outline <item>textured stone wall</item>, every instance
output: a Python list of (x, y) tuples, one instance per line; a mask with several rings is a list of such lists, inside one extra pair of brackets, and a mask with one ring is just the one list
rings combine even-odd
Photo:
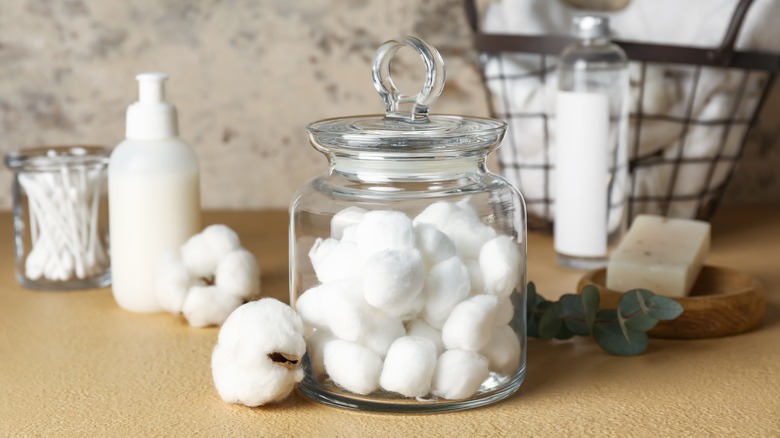
[[(376, 48), (385, 40), (401, 34), (416, 34), (439, 48), (447, 64), (448, 84), (432, 112), (485, 116), (488, 112), (484, 91), (476, 68), (460, 0), (260, 0), (0, 0), (0, 153), (22, 146), (79, 143), (114, 145), (124, 137), (124, 110), (136, 97), (135, 73), (146, 71), (163, 71), (169, 73), (168, 98), (179, 108), (181, 136), (195, 147), (201, 160), (203, 199), (205, 208), (285, 208), (297, 188), (326, 169), (325, 159), (307, 144), (305, 123), (327, 117), (381, 112), (384, 108), (370, 81), (370, 61)], [(780, 183), (774, 176), (780, 163), (777, 141), (777, 117), (769, 118), (755, 135), (733, 185), (730, 198), (757, 202), (780, 201)], [(422, 65), (411, 53), (395, 63), (405, 90), (413, 91), (421, 76)], [(0, 210), (10, 207), (10, 172), (0, 170)]]

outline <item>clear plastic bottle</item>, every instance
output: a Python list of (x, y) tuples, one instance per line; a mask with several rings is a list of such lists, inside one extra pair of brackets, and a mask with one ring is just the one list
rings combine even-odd
[(584, 15), (575, 17), (572, 22), (572, 33), (579, 39), (561, 53), (558, 64), (558, 89), (556, 103), (555, 204), (554, 241), (559, 263), (575, 268), (589, 269), (606, 265), (610, 248), (614, 247), (622, 236), (626, 227), (628, 175), (627, 142), (628, 116), (628, 60), (622, 49), (610, 41), (608, 19), (601, 16)]
[(139, 100), (127, 109), (126, 139), (115, 148), (110, 157), (108, 174), (111, 266), (113, 296), (120, 307), (133, 312), (151, 313), (163, 311), (155, 297), (153, 282), (154, 265), (162, 252), (168, 250), (176, 251), (190, 237), (200, 230), (199, 163), (193, 148), (178, 137), (176, 108), (165, 101), (163, 84), (167, 76), (162, 73), (144, 73), (137, 76), (139, 84)]
[[(516, 392), (524, 377), (526, 348), (525, 295), (526, 220), (523, 198), (508, 182), (486, 169), (486, 156), (499, 145), (507, 126), (500, 120), (448, 115), (428, 115), (428, 106), (440, 95), (444, 82), (444, 64), (437, 50), (416, 38), (404, 37), (386, 43), (378, 49), (373, 66), (374, 85), (385, 100), (387, 112), (382, 116), (371, 115), (322, 120), (307, 126), (312, 145), (327, 157), (330, 171), (300, 189), (290, 207), (290, 298), (308, 328), (307, 353), (303, 361), (306, 377), (299, 387), (305, 395), (328, 404), (355, 409), (397, 412), (437, 412), (463, 409), (489, 404)], [(404, 45), (419, 51), (428, 69), (425, 85), (417, 96), (401, 96), (390, 78), (389, 67), (391, 56)]]

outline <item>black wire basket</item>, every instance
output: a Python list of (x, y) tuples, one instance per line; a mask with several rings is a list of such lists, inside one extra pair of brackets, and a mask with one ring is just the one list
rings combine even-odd
[[(744, 150), (749, 130), (756, 124), (759, 113), (780, 69), (780, 55), (769, 53), (733, 50), (751, 0), (741, 0), (736, 7), (722, 42), (717, 49), (615, 41), (627, 54), (633, 70), (631, 88), (633, 95), (629, 121), (629, 164), (628, 214), (629, 220), (642, 213), (709, 220), (715, 212)], [(539, 36), (485, 33), (480, 30), (478, 10), (474, 0), (465, 0), (465, 7), (474, 35), (474, 46), (480, 55), (480, 66), (493, 117), (504, 120), (509, 126), (503, 147), (499, 149), (498, 163), (502, 174), (521, 191), (527, 204), (529, 229), (552, 231), (554, 201), (550, 187), (554, 165), (550, 151), (555, 113), (543, 104), (515, 101), (512, 91), (531, 80), (543, 95), (556, 68), (556, 57), (573, 39), (569, 37), (553, 35)], [(657, 94), (669, 91), (663, 85), (669, 76), (679, 84), (677, 104), (660, 112), (655, 104)], [(723, 102), (703, 101), (713, 96), (707, 89), (713, 86), (712, 75), (729, 83), (734, 91), (728, 100)], [(521, 71), (510, 69), (511, 64), (525, 66)], [(665, 75), (658, 79), (659, 70)]]

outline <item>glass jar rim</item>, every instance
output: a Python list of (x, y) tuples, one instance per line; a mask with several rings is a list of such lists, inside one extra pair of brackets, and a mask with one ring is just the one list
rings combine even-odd
[(59, 146), (40, 146), (20, 148), (7, 154), (4, 159), (5, 164), (10, 170), (18, 172), (23, 171), (48, 171), (55, 170), (65, 167), (81, 166), (108, 165), (111, 150), (105, 146), (91, 145), (61, 145)]

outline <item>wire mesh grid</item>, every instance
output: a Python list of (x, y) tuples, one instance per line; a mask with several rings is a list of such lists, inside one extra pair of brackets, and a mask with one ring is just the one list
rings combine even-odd
[[(631, 62), (631, 84), (629, 134), (629, 161), (628, 214), (629, 220), (642, 213), (707, 220), (714, 214), (745, 148), (749, 131), (756, 124), (760, 110), (775, 80), (780, 64), (780, 58), (775, 54), (733, 51), (733, 45), (750, 1), (742, 0), (735, 11), (722, 45), (714, 49), (659, 45), (616, 41), (626, 52)], [(551, 231), (555, 211), (552, 184), (555, 113), (550, 102), (555, 99), (556, 55), (573, 40), (565, 37), (485, 34), (475, 30), (475, 47), (480, 53), (480, 65), (493, 117), (505, 120), (509, 126), (503, 146), (499, 149), (498, 164), (503, 175), (523, 193), (529, 213), (529, 228)], [(473, 1), (466, 1), (467, 10), (474, 29), (478, 29)]]

